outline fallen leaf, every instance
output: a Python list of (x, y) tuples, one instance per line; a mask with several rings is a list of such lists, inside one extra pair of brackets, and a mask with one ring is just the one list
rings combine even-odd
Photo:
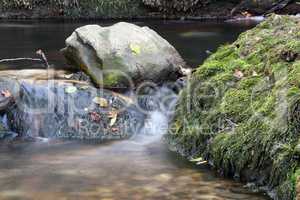
[(78, 89), (85, 90), (89, 88), (90, 87), (86, 85), (82, 86)]
[(104, 98), (99, 97), (95, 97), (93, 100), (93, 102), (97, 104), (101, 107), (108, 107), (108, 101)]
[(135, 55), (139, 55), (141, 53), (141, 49), (139, 45), (134, 44), (130, 44), (130, 48), (131, 50)]
[(114, 133), (115, 132), (120, 131), (118, 130), (120, 129), (115, 127), (111, 129)]
[(253, 71), (252, 76), (258, 76), (258, 75), (256, 71)]
[(203, 158), (201, 157), (193, 159), (189, 160), (192, 162), (199, 162), (203, 161)]
[(118, 115), (118, 112), (116, 111), (110, 111), (108, 114), (108, 118), (112, 119), (110, 121), (110, 126), (112, 126), (116, 123)]
[(74, 86), (69, 86), (65, 88), (65, 92), (69, 94), (75, 93), (77, 90), (78, 89)]
[(67, 74), (69, 75), (64, 75), (64, 76), (66, 79), (70, 79), (73, 75), (74, 74)]
[(234, 77), (239, 78), (237, 79), (242, 79), (244, 76), (243, 72), (239, 70), (235, 70)]
[(3, 90), (2, 92), (1, 90), (1, 95), (2, 95), (7, 98), (12, 97), (12, 95), (10, 91), (8, 90)]
[(241, 13), (243, 14), (242, 15), (246, 17), (252, 17), (252, 14), (246, 11)]
[(90, 116), (92, 121), (96, 122), (100, 122), (101, 118), (101, 117), (98, 113), (93, 111), (94, 112), (90, 112)]
[(196, 165), (200, 165), (207, 164), (207, 161), (200, 161), (202, 162), (197, 162)]

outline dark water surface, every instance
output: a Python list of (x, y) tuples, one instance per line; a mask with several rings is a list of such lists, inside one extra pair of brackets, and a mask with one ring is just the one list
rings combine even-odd
[[(223, 200), (263, 200), (268, 198), (261, 194), (255, 194), (244, 188), (242, 184), (229, 180), (221, 178), (212, 171), (206, 165), (195, 166), (174, 153), (169, 152), (161, 141), (161, 137), (164, 131), (161, 127), (168, 122), (157, 112), (153, 120), (157, 133), (136, 139), (102, 144), (93, 144), (46, 140), (42, 142), (8, 145), (0, 144), (0, 199), (19, 200), (31, 199), (40, 200), (75, 200), (79, 199), (116, 200)], [(65, 38), (69, 36), (75, 28), (85, 24), (84, 23), (0, 22), (0, 58), (25, 57), (35, 57), (35, 51), (40, 48), (45, 51), (51, 64), (58, 68), (64, 68), (66, 65), (58, 50), (63, 47)], [(206, 50), (214, 51), (221, 44), (233, 41), (239, 33), (253, 26), (252, 24), (205, 23), (195, 22), (168, 22), (159, 21), (145, 23), (157, 31), (177, 48), (190, 65), (195, 66), (201, 63), (207, 57)], [(20, 63), (8, 66), (17, 68), (38, 67), (38, 65)]]
[[(112, 24), (114, 22), (106, 22), (62, 23), (36, 22), (29, 22), (0, 22), (0, 31), (1, 35), (0, 40), (0, 58), (23, 57), (36, 57), (35, 53), (37, 49), (43, 49), (47, 56), (50, 63), (55, 65), (60, 68), (65, 66), (64, 59), (58, 50), (64, 47), (65, 40), (76, 28), (90, 23), (92, 24), (96, 23), (104, 26)], [(234, 41), (240, 33), (254, 26), (256, 22), (233, 23), (211, 22), (167, 21), (150, 21), (148, 22), (134, 22), (139, 25), (146, 25), (152, 28), (169, 41), (181, 54), (191, 66), (195, 67), (202, 63), (207, 56), (206, 50), (213, 51), (220, 45)], [(32, 64), (28, 65), (20, 65), (20, 67), (32, 67)]]

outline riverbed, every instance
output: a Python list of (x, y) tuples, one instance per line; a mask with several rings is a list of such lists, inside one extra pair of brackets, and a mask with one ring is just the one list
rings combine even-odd
[[(154, 125), (149, 132), (144, 131), (142, 135), (127, 140), (101, 143), (94, 141), (90, 142), (66, 141), (43, 138), (35, 142), (25, 142), (9, 144), (1, 144), (0, 151), (0, 199), (43, 199), (47, 200), (60, 199), (145, 200), (155, 199), (164, 200), (182, 199), (217, 200), (230, 199), (234, 200), (243, 199), (263, 200), (268, 199), (264, 194), (256, 193), (245, 187), (245, 183), (240, 183), (230, 180), (221, 177), (206, 164), (194, 165), (178, 155), (169, 151), (161, 139), (168, 124), (168, 116), (159, 110), (151, 114), (150, 122)], [(76, 28), (89, 23), (96, 23), (102, 25), (108, 25), (114, 23), (110, 21), (100, 22), (41, 22), (31, 21), (19, 22), (0, 22), (1, 35), (0, 58), (29, 57), (36, 57), (35, 53), (36, 49), (42, 49), (45, 53), (51, 66), (56, 69), (71, 69), (65, 62), (59, 51), (64, 45), (64, 41)], [(149, 21), (134, 23), (149, 26), (158, 32), (172, 44), (181, 54), (191, 67), (195, 67), (203, 62), (205, 58), (219, 46), (235, 40), (238, 34), (254, 26), (256, 22), (242, 22), (234, 23), (214, 22)], [(16, 69), (41, 68), (39, 63), (12, 63), (8, 65), (0, 65), (2, 69)]]

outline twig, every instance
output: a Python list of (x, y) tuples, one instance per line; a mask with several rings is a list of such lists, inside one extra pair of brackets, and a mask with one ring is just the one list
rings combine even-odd
[(42, 59), (34, 58), (12, 58), (10, 59), (2, 59), (1, 58), (0, 63), (6, 62), (21, 61), (35, 61), (42, 62), (43, 60)]
[(50, 65), (49, 64), (46, 56), (44, 52), (40, 49), (36, 51), (36, 54), (41, 56), (42, 59), (41, 59), (44, 63), (46, 65), (47, 69), (50, 69)]

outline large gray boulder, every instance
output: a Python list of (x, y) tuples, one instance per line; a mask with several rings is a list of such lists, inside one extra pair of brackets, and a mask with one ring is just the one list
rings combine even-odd
[(185, 67), (185, 63), (175, 48), (171, 45), (154, 31), (147, 27), (141, 27), (129, 23), (121, 22), (109, 27), (102, 27), (98, 25), (89, 25), (76, 29), (70, 37), (66, 41), (66, 46), (62, 51), (69, 63), (79, 68), (88, 74), (97, 85), (108, 88), (123, 87), (128, 88), (132, 83), (136, 85), (144, 81), (151, 81), (155, 83), (161, 83), (165, 81), (177, 79), (181, 67)]

